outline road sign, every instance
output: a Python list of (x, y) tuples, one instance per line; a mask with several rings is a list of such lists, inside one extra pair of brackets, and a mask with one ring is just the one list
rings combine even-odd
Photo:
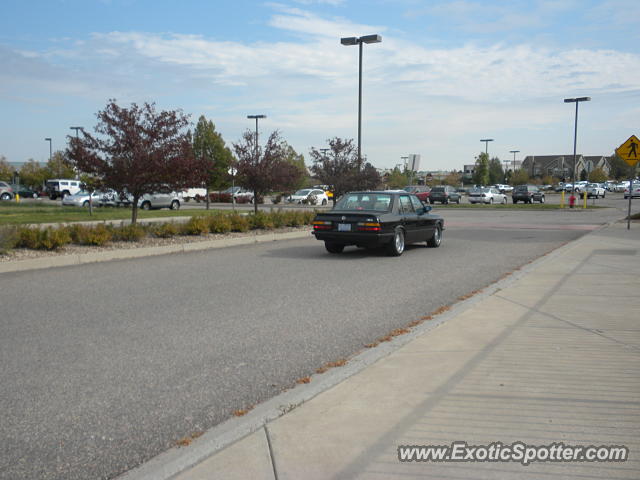
[(616, 149), (616, 154), (632, 167), (636, 165), (640, 159), (640, 140), (633, 134), (629, 139)]

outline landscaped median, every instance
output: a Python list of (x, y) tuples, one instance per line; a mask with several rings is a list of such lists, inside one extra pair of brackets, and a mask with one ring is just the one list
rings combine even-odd
[(18, 260), (38, 256), (28, 252), (49, 251), (56, 251), (64, 253), (70, 249), (74, 253), (85, 253), (95, 249), (99, 251), (127, 248), (140, 245), (154, 247), (189, 243), (195, 241), (213, 240), (267, 232), (287, 232), (309, 225), (315, 216), (314, 211), (276, 211), (246, 214), (214, 212), (210, 214), (193, 216), (184, 222), (157, 222), (146, 224), (127, 224), (115, 225), (100, 223), (91, 225), (77, 224), (41, 227), (36, 225), (27, 226), (11, 225), (0, 226), (0, 260)]

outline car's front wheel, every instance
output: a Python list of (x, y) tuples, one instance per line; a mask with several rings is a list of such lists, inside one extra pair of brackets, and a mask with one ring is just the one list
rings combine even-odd
[(506, 206), (507, 202), (507, 198), (506, 195), (503, 199), (502, 204), (505, 204)]
[(437, 248), (440, 246), (442, 239), (442, 227), (439, 225), (437, 225), (433, 235), (428, 241), (427, 239), (427, 246), (433, 248)]
[(10, 194), (6, 192), (1, 195), (0, 199), (7, 201), (7, 200), (11, 200), (11, 196)]
[(543, 204), (545, 203), (545, 196), (543, 195), (540, 200), (540, 203)]
[(151, 203), (148, 201), (146, 201), (142, 203), (141, 208), (144, 210), (150, 210), (151, 208)]
[(179, 201), (175, 200), (173, 200), (170, 207), (171, 210), (179, 210), (180, 206), (180, 205)]
[(391, 242), (387, 246), (387, 253), (392, 256), (400, 256), (403, 252), (405, 248), (405, 240), (404, 231), (399, 227), (394, 230), (394, 236)]
[(89, 201), (87, 200), (85, 200), (82, 205), (85, 209), (86, 208), (89, 206)]
[(460, 204), (461, 200), (461, 199), (459, 196), (456, 203), (459, 204)]
[(326, 201), (328, 200), (324, 199), (322, 201), (322, 206), (326, 206), (328, 202)]
[(337, 254), (341, 253), (344, 249), (345, 245), (331, 242), (325, 241), (325, 247), (328, 252), (333, 254)]

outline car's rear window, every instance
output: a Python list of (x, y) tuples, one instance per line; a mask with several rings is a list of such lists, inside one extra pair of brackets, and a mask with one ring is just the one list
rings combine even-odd
[(353, 194), (346, 194), (336, 203), (335, 210), (356, 210), (379, 211), (388, 211), (391, 205), (392, 196), (388, 194), (355, 193)]
[(522, 186), (516, 186), (515, 189), (517, 191), (527, 191), (528, 189), (529, 188), (525, 185), (520, 185)]
[(430, 191), (433, 192), (444, 192), (445, 190), (445, 188), (443, 187), (432, 187), (434, 188)]

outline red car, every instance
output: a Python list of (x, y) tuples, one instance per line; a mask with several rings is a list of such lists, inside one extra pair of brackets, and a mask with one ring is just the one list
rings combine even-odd
[(421, 185), (414, 185), (412, 186), (406, 186), (403, 190), (414, 194), (423, 202), (428, 202), (431, 189), (429, 186)]

